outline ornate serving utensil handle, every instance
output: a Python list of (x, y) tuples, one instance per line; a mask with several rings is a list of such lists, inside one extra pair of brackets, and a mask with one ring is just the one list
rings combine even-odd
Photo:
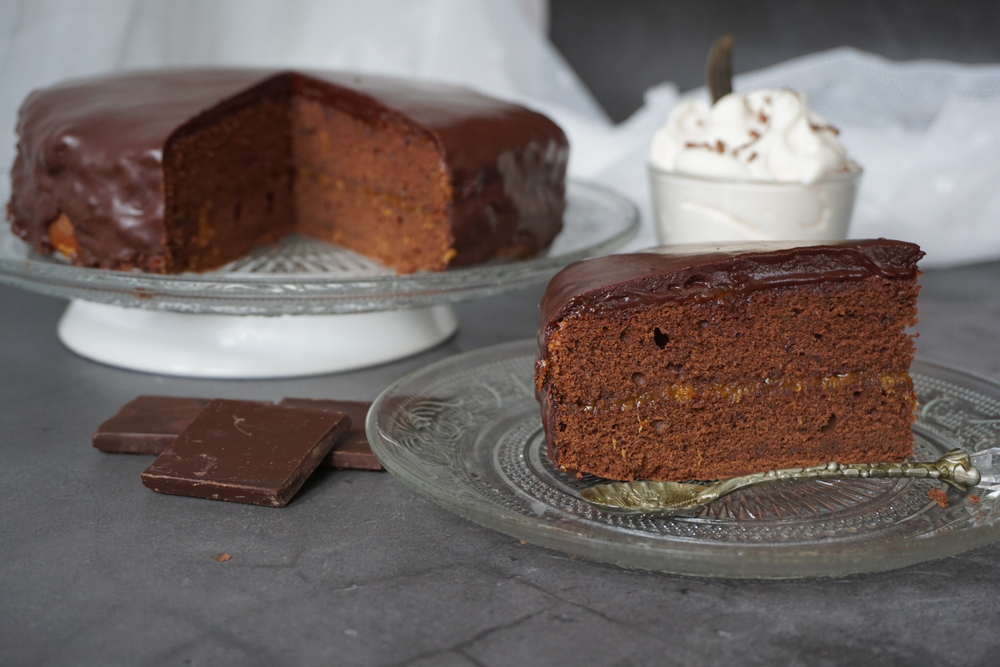
[(923, 462), (840, 464), (834, 462), (811, 467), (774, 470), (720, 480), (709, 484), (645, 481), (604, 483), (587, 488), (581, 492), (581, 497), (592, 504), (605, 508), (639, 511), (645, 513), (667, 515), (697, 508), (740, 489), (774, 481), (851, 478), (923, 478), (940, 480), (963, 492), (980, 483), (981, 477), (979, 470), (973, 466), (969, 454), (962, 449), (953, 449), (934, 462)]

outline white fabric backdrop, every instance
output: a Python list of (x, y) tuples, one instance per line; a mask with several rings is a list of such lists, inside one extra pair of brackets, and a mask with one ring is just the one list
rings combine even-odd
[[(652, 135), (679, 97), (675, 86), (667, 83), (647, 91), (644, 106), (625, 122), (614, 127), (584, 86), (545, 37), (546, 0), (2, 0), (0, 8), (0, 167), (13, 161), (16, 108), (30, 90), (67, 78), (123, 69), (214, 64), (343, 69), (449, 81), (533, 106), (555, 117), (571, 137), (571, 176), (604, 182), (632, 198), (643, 212), (644, 230), (629, 249), (653, 245), (644, 161)], [(893, 63), (848, 48), (808, 56), (736, 78), (736, 90), (787, 85), (807, 93), (817, 109), (842, 130), (844, 145), (866, 170), (850, 235), (857, 237), (882, 236), (916, 241), (928, 252), (924, 267), (1000, 259), (1000, 65), (968, 66), (931, 62)]]

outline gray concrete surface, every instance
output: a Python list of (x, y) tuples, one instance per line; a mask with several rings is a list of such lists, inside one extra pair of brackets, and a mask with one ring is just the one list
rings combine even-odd
[[(595, 564), (529, 545), (463, 520), (415, 494), (386, 473), (320, 471), (288, 507), (280, 510), (154, 494), (138, 480), (150, 457), (103, 454), (90, 448), (89, 437), (97, 424), (138, 393), (277, 399), (286, 395), (372, 399), (393, 380), (433, 360), (466, 350), (534, 335), (539, 288), (459, 306), (462, 328), (455, 339), (420, 356), (364, 371), (283, 381), (198, 381), (126, 372), (80, 359), (59, 345), (54, 329), (65, 302), (0, 286), (0, 665), (584, 665), (588, 667), (640, 665), (993, 665), (1000, 661), (1000, 544), (893, 572), (844, 578), (770, 582), (684, 578)], [(1000, 379), (1000, 263), (924, 274), (920, 355)], [(219, 563), (212, 556), (225, 552), (233, 558)]]

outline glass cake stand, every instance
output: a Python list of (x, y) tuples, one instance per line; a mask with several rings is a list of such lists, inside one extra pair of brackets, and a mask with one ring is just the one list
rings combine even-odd
[(58, 257), (38, 255), (7, 228), (0, 231), (0, 281), (44, 294), (73, 300), (58, 325), (59, 338), (74, 352), (103, 363), (141, 371), (196, 377), (236, 378), (297, 376), (345, 370), (391, 361), (428, 349), (451, 336), (459, 325), (451, 303), (498, 294), (545, 280), (562, 267), (579, 259), (611, 252), (628, 242), (639, 228), (636, 206), (614, 192), (596, 185), (572, 182), (568, 184), (564, 229), (546, 254), (522, 261), (488, 263), (440, 272), (399, 275), (377, 262), (342, 248), (295, 235), (269, 246), (258, 248), (247, 257), (205, 274), (165, 275), (75, 267)]
[[(534, 397), (533, 368), (537, 343), (530, 339), (454, 356), (411, 373), (384, 391), (368, 413), (367, 430), (372, 449), (386, 468), (415, 491), (468, 519), (531, 543), (622, 566), (701, 576), (764, 578), (843, 575), (891, 569), (950, 555), (1000, 539), (1000, 486), (975, 488), (967, 495), (948, 490), (946, 507), (942, 507), (928, 495), (935, 483), (927, 479), (855, 479), (776, 482), (738, 491), (686, 516), (667, 517), (600, 509), (582, 500), (579, 491), (603, 480), (587, 474), (579, 480), (554, 468), (546, 455), (539, 406)], [(1000, 446), (1000, 384), (946, 367), (917, 360), (911, 369), (920, 408), (915, 427), (915, 460), (932, 461), (954, 447), (973, 453)]]

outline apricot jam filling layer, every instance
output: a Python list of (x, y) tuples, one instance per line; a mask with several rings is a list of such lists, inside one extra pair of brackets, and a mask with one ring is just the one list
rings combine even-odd
[(677, 383), (620, 398), (592, 403), (577, 403), (575, 407), (582, 412), (592, 412), (608, 410), (619, 411), (632, 410), (665, 402), (675, 402), (682, 405), (695, 404), (699, 401), (721, 399), (737, 404), (745, 398), (785, 394), (796, 394), (808, 389), (818, 389), (831, 392), (859, 389), (866, 386), (879, 386), (883, 392), (894, 393), (899, 389), (906, 392), (912, 392), (912, 380), (907, 372), (870, 373), (864, 372), (850, 372), (827, 376), (800, 378), (790, 377), (738, 383), (716, 382), (699, 382)]

